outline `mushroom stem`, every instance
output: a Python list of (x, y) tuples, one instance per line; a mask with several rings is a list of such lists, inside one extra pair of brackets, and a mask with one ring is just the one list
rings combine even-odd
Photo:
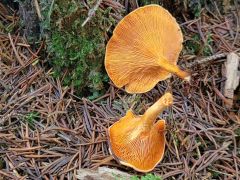
[(182, 79), (188, 81), (190, 81), (190, 74), (187, 72), (182, 70), (176, 65), (170, 63), (166, 60), (165, 59), (161, 59), (159, 62), (159, 64), (161, 67), (162, 68), (171, 73), (175, 74)]
[(172, 105), (173, 101), (173, 97), (171, 93), (167, 92), (144, 113), (143, 117), (143, 121), (145, 121), (145, 125), (148, 127), (152, 127), (159, 114), (168, 107)]

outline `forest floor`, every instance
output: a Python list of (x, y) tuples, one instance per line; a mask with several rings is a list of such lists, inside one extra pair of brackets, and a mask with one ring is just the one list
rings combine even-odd
[[(148, 93), (136, 95), (127, 94), (124, 90), (116, 88), (110, 81), (110, 86), (105, 95), (92, 101), (75, 96), (72, 87), (62, 87), (60, 79), (51, 78), (51, 69), (44, 68), (44, 63), (39, 54), (44, 48), (44, 41), (35, 52), (24, 38), (17, 33), (0, 33), (0, 174), (7, 179), (36, 179), (40, 177), (44, 179), (65, 178), (74, 179), (78, 169), (82, 168), (95, 169), (100, 166), (106, 166), (124, 171), (134, 175), (143, 175), (129, 168), (119, 164), (113, 159), (108, 150), (108, 141), (106, 133), (107, 128), (125, 114), (128, 109), (132, 108), (136, 114), (141, 114), (168, 89), (172, 89), (174, 97), (174, 105), (158, 117), (166, 119), (167, 125), (166, 135), (167, 143), (163, 161), (151, 172), (164, 178), (175, 179), (240, 179), (240, 121), (239, 86), (235, 93), (232, 106), (224, 95), (226, 55), (231, 52), (240, 53), (240, 14), (234, 9), (225, 15), (214, 13), (209, 10), (205, 10), (200, 17), (190, 20), (186, 18), (180, 23), (184, 33), (185, 45), (190, 47), (180, 56), (179, 65), (184, 68), (190, 69), (192, 76), (191, 84), (184, 82), (173, 76), (170, 80), (158, 83), (156, 87)], [(5, 27), (12, 28), (18, 19), (14, 13), (6, 15), (1, 10), (0, 20), (5, 23)], [(193, 53), (194, 47), (199, 48), (198, 53)], [(205, 52), (205, 57), (199, 52)]]

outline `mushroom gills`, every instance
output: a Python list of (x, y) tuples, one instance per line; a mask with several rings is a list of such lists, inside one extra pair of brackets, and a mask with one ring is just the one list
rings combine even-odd
[(143, 172), (148, 172), (155, 168), (155, 167), (162, 159), (164, 154), (165, 144), (165, 120), (158, 120), (156, 123), (158, 116), (163, 110), (172, 105), (173, 101), (172, 93), (166, 93), (156, 102), (142, 115), (135, 115), (131, 110), (127, 111), (126, 115), (109, 127), (108, 131), (110, 144), (110, 152), (116, 160), (122, 164), (133, 168), (138, 171)]

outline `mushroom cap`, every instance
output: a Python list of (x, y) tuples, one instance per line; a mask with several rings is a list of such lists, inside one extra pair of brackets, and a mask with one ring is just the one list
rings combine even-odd
[(133, 114), (131, 110), (129, 110), (126, 115), (126, 116), (122, 118), (111, 126), (110, 126), (108, 130), (110, 142), (110, 150), (114, 157), (123, 165), (131, 167), (136, 170), (142, 172), (148, 172), (154, 169), (157, 164), (162, 160), (164, 154), (165, 144), (165, 120), (159, 120), (150, 128), (145, 125), (141, 119), (142, 116), (137, 116)]
[(118, 88), (125, 86), (126, 91), (130, 93), (143, 93), (152, 89), (159, 81), (164, 80), (171, 76), (169, 72), (160, 67), (161, 60), (166, 60), (171, 64), (175, 64), (176, 66), (179, 54), (182, 48), (183, 37), (179, 26), (174, 17), (164, 8), (158, 5), (146, 5), (148, 6), (141, 7), (133, 11), (123, 18), (116, 27), (111, 38), (108, 43), (106, 48), (105, 65), (106, 71), (113, 82)]

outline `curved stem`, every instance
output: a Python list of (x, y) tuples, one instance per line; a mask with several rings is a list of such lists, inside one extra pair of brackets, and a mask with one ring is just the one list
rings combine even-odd
[(154, 123), (157, 118), (158, 115), (164, 110), (168, 107), (172, 105), (173, 101), (173, 99), (172, 94), (168, 92), (169, 93), (166, 93), (156, 102), (145, 112), (143, 116), (143, 120), (146, 125), (151, 127)]
[(163, 58), (158, 62), (160, 63), (158, 63), (160, 67), (171, 73), (175, 74), (182, 79), (187, 80), (185, 81), (190, 81), (190, 74), (187, 72), (182, 70), (176, 65), (169, 63), (168, 60), (167, 60)]

